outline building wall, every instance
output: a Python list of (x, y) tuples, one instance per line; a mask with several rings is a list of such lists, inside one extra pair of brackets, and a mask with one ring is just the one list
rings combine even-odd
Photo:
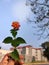
[(25, 47), (27, 46), (25, 46), (21, 48), (21, 52), (20, 53), (20, 48), (18, 48), (19, 54), (22, 54), (24, 57), (24, 62), (31, 62), (32, 60), (32, 47), (30, 46)]
[(29, 55), (29, 48), (26, 47), (26, 55)]
[(4, 54), (4, 55), (13, 51), (8, 50), (0, 49), (0, 53)]
[(47, 61), (47, 60), (44, 56), (43, 58), (43, 53), (42, 48), (34, 48), (31, 46), (25, 46), (21, 48), (21, 53), (20, 50), (19, 48), (19, 54), (20, 52), (24, 57), (24, 62), (28, 62), (37, 61)]
[(36, 49), (32, 48), (32, 56), (36, 56)]
[(36, 49), (32, 48), (32, 61), (36, 61)]
[(32, 47), (26, 47), (26, 51), (25, 58), (26, 59), (25, 62), (31, 62), (32, 60)]
[(34, 61), (47, 61), (47, 58), (43, 56), (43, 51), (42, 50), (44, 49), (40, 48), (32, 48), (32, 61), (34, 56)]
[(22, 52), (22, 49), (20, 48), (21, 49), (17, 49), (18, 52), (21, 56)]
[(7, 50), (0, 49), (0, 62), (5, 55), (6, 54), (11, 52), (13, 51)]
[(36, 61), (41, 61), (42, 60), (41, 56), (42, 58), (41, 53), (42, 53), (41, 50), (36, 50)]
[[(31, 46), (26, 46), (22, 47), (18, 47), (17, 49), (20, 55), (23, 55), (24, 57), (23, 61), (26, 62), (39, 61), (47, 61), (47, 59), (43, 56), (43, 52), (41, 48), (34, 48)], [(12, 52), (12, 50), (10, 51), (11, 50), (6, 50), (0, 49), (0, 59), (4, 57), (5, 54)]]
[(47, 61), (47, 58), (43, 56), (42, 57), (42, 61)]

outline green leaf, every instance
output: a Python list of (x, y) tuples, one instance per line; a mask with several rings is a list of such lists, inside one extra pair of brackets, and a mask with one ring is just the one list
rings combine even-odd
[(13, 39), (15, 40), (12, 40), (12, 44), (11, 45), (15, 47), (19, 46), (18, 42), (17, 44), (17, 39)]
[(17, 33), (17, 30), (13, 29), (9, 30), (11, 31), (13, 37), (16, 37)]
[(17, 50), (15, 48), (14, 51), (10, 53), (10, 55), (13, 59), (18, 60), (19, 60), (19, 54)]
[(12, 37), (7, 37), (3, 40), (4, 41), (2, 42), (7, 44), (12, 42)]
[(12, 41), (12, 46), (16, 47), (23, 43), (26, 43), (24, 39), (20, 37), (17, 38), (13, 40)]
[(21, 43), (26, 43), (26, 42), (23, 38), (19, 37), (15, 40), (17, 40), (17, 43), (21, 44), (19, 43), (23, 44)]

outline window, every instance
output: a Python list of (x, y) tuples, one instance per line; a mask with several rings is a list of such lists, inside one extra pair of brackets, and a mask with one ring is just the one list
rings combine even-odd
[(26, 49), (27, 48), (23, 47), (21, 52), (22, 54), (26, 54)]

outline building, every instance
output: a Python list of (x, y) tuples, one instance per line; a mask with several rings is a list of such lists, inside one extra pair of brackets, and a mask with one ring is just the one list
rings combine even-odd
[(13, 51), (8, 50), (0, 49), (0, 62), (5, 55), (6, 54), (11, 52)]
[(47, 58), (43, 56), (43, 49), (41, 48), (35, 48), (30, 45), (26, 45), (28, 46), (21, 46), (20, 48), (20, 46), (17, 48), (18, 52), (24, 56), (24, 61), (26, 62), (39, 61), (47, 61)]
[[(35, 48), (30, 45), (25, 45), (27, 46), (19, 46), (16, 48), (18, 51), (22, 62), (26, 62), (39, 61), (47, 61), (47, 60), (43, 55), (43, 51), (42, 50), (44, 49), (40, 48)], [(11, 50), (4, 50), (0, 49), (0, 57), (2, 57), (6, 54), (11, 52), (14, 48), (9, 49)]]
[(32, 46), (28, 45), (27, 46), (19, 47), (17, 48), (18, 52), (24, 56), (24, 59), (22, 59), (26, 62), (31, 62), (32, 61), (31, 57), (32, 59)]

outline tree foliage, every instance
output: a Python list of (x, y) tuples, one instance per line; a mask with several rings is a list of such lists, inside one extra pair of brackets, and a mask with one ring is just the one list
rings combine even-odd
[[(33, 21), (35, 25), (36, 26), (33, 25), (36, 30), (37, 28), (37, 33), (34, 34), (38, 34), (36, 35), (40, 36), (41, 39), (41, 37), (45, 38), (49, 37), (49, 0), (26, 0), (26, 5), (31, 7), (30, 8), (30, 9), (33, 14), (32, 16), (34, 16), (34, 20), (30, 18), (30, 20), (28, 17), (28, 21), (32, 23)], [(46, 36), (45, 34), (46, 32)]]
[[(32, 25), (34, 29), (35, 28), (36, 32), (34, 34), (36, 34), (36, 35), (40, 36), (40, 39), (42, 37), (42, 38), (48, 38), (49, 37), (49, 0), (26, 0), (26, 5), (30, 8), (31, 11), (33, 13), (31, 15), (32, 16), (31, 18), (30, 17), (28, 18), (28, 22), (33, 23)], [(43, 47), (44, 50), (43, 51), (44, 54), (43, 54), (45, 57), (47, 57), (48, 60), (49, 60), (49, 42), (44, 42), (44, 43), (42, 43), (42, 45), (41, 45)], [(33, 18), (32, 17), (33, 17)]]
[(49, 61), (49, 42), (43, 42), (45, 43), (41, 43), (43, 44), (41, 45), (44, 50), (43, 51), (43, 56), (44, 54), (45, 58), (46, 56)]

